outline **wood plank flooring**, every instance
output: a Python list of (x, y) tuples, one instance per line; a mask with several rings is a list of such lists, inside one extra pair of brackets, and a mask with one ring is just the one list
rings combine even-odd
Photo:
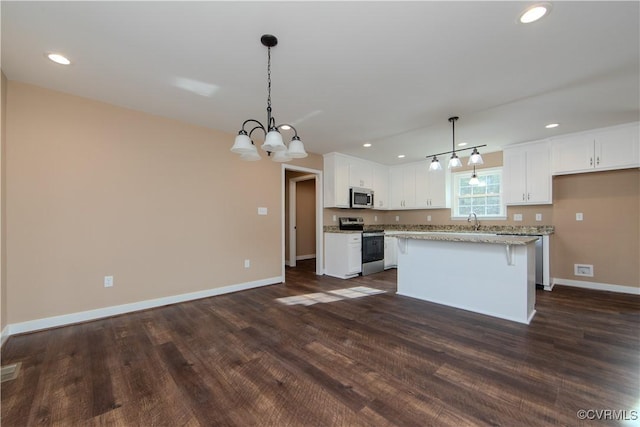
[[(537, 291), (537, 315), (528, 326), (395, 295), (395, 270), (344, 281), (312, 274), (314, 259), (287, 270), (287, 283), (134, 313), (46, 331), (10, 337), (2, 351), (2, 365), (23, 362), (18, 379), (1, 384), (1, 426), (64, 425), (185, 426), (477, 426), (620, 425), (618, 420), (579, 420), (577, 410), (602, 409), (621, 411), (628, 419), (640, 413), (640, 297), (556, 286), (552, 292)], [(358, 286), (380, 289), (387, 293), (309, 305), (284, 305), (275, 299)]]

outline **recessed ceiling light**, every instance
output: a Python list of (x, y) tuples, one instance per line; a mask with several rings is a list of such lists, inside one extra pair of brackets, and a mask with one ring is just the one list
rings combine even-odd
[(545, 126), (545, 128), (549, 128), (548, 129), (557, 127), (560, 125), (557, 123), (550, 123)]
[(54, 53), (47, 53), (47, 58), (56, 63), (63, 65), (68, 65), (72, 62), (69, 59), (64, 56), (60, 54)]
[(282, 125), (280, 128), (284, 130), (290, 130), (291, 128), (291, 126), (289, 125)]
[(457, 144), (460, 148), (461, 147), (468, 145), (469, 144), (465, 142), (461, 142)]
[(372, 146), (372, 144), (370, 143), (365, 143), (364, 142), (363, 147), (367, 147), (367, 148)]
[(401, 154), (396, 157), (400, 158), (405, 158), (405, 155), (403, 154)]
[(520, 15), (519, 20), (522, 23), (526, 24), (534, 22), (540, 19), (544, 16), (550, 11), (551, 5), (548, 3), (542, 3), (540, 4), (536, 4), (528, 8)]

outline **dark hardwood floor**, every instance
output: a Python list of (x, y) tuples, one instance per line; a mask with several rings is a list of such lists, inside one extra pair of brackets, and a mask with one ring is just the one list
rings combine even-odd
[[(312, 274), (314, 259), (287, 270), (287, 283), (154, 309), (46, 331), (10, 337), (2, 351), (2, 365), (23, 362), (18, 379), (1, 384), (1, 426), (52, 425), (201, 426), (387, 426), (457, 426), (474, 425), (532, 426), (619, 425), (619, 420), (580, 420), (578, 410), (614, 410), (630, 420), (640, 409), (640, 297), (562, 287), (537, 292), (537, 315), (528, 326), (395, 295), (395, 270), (345, 281)], [(317, 292), (316, 299), (335, 297), (327, 291), (360, 286), (381, 289), (387, 293), (306, 305), (285, 305), (276, 299)]]

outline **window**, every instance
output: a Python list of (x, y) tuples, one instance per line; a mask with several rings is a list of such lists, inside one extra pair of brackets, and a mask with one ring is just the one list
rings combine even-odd
[(467, 171), (453, 174), (453, 200), (452, 217), (466, 219), (472, 211), (480, 218), (506, 219), (506, 209), (503, 201), (502, 192), (502, 168), (489, 168), (475, 171), (481, 184), (472, 186), (468, 183), (472, 175), (472, 171)]

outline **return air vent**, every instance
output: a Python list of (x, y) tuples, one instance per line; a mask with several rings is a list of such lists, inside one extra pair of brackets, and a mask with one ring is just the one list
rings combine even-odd
[(21, 365), (21, 362), (15, 364), (7, 365), (0, 368), (0, 382), (5, 383), (3, 382), (16, 379), (19, 373)]
[(593, 277), (593, 265), (579, 264), (574, 264), (574, 275), (576, 276), (580, 276)]

